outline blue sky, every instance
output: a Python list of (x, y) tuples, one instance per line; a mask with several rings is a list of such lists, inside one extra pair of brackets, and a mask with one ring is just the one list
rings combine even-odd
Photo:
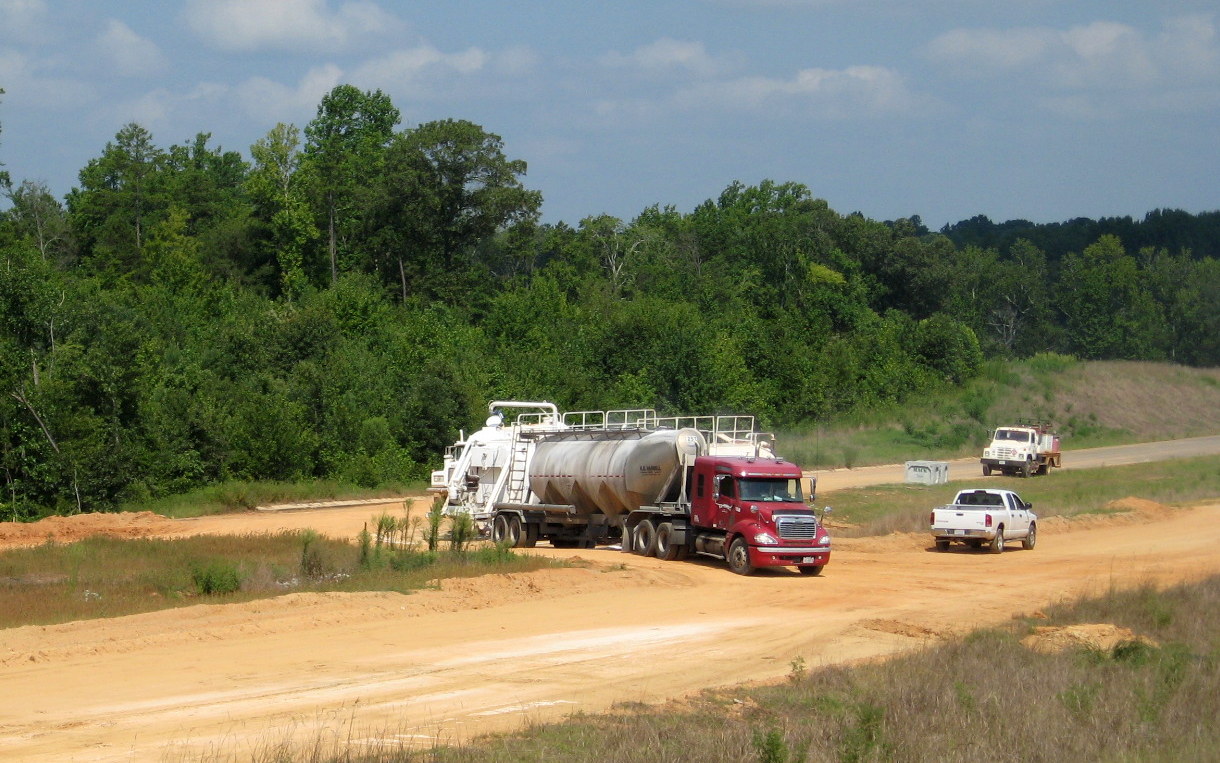
[(280, 122), (306, 126), (323, 94), (340, 83), (384, 91), (402, 112), (404, 127), (442, 118), (470, 119), (503, 138), (507, 156), (528, 162), (527, 186), (543, 192), (543, 221), (574, 223), (603, 212), (629, 220), (654, 203), (688, 212), (736, 180), (753, 185), (766, 178), (803, 183), (837, 210), (885, 220), (917, 214), (932, 228), (980, 214), (1047, 222), (1086, 216), (1134, 215), (1167, 206), (1197, 212), (1220, 209), (1220, 16), (1214, 2), (1102, 0), (622, 0), (617, 3), (346, 0), (125, 0), (0, 0), (0, 160), (15, 180), (42, 180), (61, 198), (77, 183), (77, 173), (130, 121), (143, 125), (163, 149), (209, 131), (213, 144), (249, 156), (249, 146)]

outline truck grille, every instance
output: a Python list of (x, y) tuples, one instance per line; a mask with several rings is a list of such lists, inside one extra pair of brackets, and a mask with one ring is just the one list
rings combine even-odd
[(1014, 459), (1017, 455), (1016, 449), (1011, 447), (1001, 447), (996, 449), (996, 457), (1003, 459)]
[(780, 539), (791, 540), (813, 540), (816, 535), (816, 520), (811, 516), (780, 516), (775, 519)]

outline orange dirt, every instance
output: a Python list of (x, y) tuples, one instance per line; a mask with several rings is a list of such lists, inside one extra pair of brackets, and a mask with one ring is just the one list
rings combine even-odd
[[(428, 746), (625, 702), (662, 703), (708, 687), (784, 677), (798, 658), (808, 667), (862, 660), (910, 650), (1070, 598), (1147, 582), (1167, 584), (1220, 573), (1220, 503), (1183, 509), (1140, 506), (1122, 517), (1044, 527), (1037, 550), (992, 555), (963, 548), (937, 554), (926, 537), (910, 534), (836, 541), (834, 556), (823, 577), (811, 578), (786, 570), (736, 577), (714, 559), (664, 563), (607, 549), (561, 550), (539, 547), (533, 553), (580, 562), (575, 568), (450, 581), (419, 593), (293, 594), (245, 604), (196, 606), (116, 619), (7, 629), (0, 639), (0, 757), (27, 761), (252, 758), (282, 742), (371, 745), (378, 739)], [(146, 515), (95, 515), (38, 523), (21, 539), (10, 526), (0, 527), (0, 546), (82, 537), (87, 531), (172, 537), (200, 533), (247, 534), (304, 528), (350, 539), (382, 509), (401, 514), (402, 503), (288, 512), (259, 512), (177, 521)]]

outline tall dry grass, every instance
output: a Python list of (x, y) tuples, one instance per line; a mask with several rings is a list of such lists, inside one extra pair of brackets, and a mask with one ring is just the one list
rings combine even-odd
[(560, 564), (543, 558), (518, 554), (504, 547), (481, 545), (475, 548), (426, 550), (382, 547), (370, 548), (306, 531), (271, 535), (203, 536), (179, 539), (121, 539), (96, 537), (70, 544), (49, 543), (33, 548), (8, 550), (0, 554), (0, 629), (25, 625), (45, 625), (79, 620), (121, 616), (201, 603), (234, 603), (301, 591), (411, 591), (434, 585), (437, 579), (534, 570)]

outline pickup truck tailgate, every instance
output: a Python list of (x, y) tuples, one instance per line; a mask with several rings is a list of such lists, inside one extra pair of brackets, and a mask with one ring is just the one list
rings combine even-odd
[(996, 511), (1000, 507), (966, 506), (951, 505), (935, 509), (933, 517), (933, 529), (980, 530), (988, 529), (987, 514)]

